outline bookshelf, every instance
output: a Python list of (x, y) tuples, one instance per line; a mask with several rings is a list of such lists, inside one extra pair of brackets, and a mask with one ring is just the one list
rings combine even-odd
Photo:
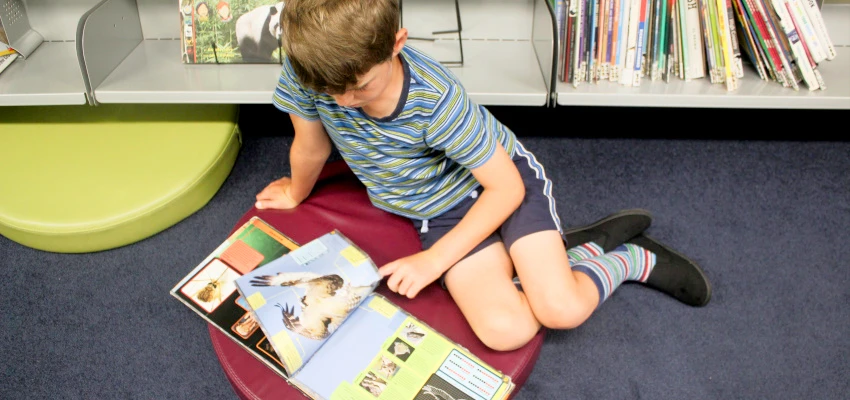
[(677, 78), (671, 78), (669, 83), (644, 78), (640, 87), (629, 87), (609, 82), (590, 83), (584, 82), (577, 87), (556, 79), (554, 91), (557, 105), (564, 106), (584, 105), (595, 106), (739, 108), (806, 109), (850, 109), (850, 4), (828, 3), (822, 5), (822, 13), (838, 54), (834, 60), (821, 62), (818, 67), (827, 86), (826, 90), (809, 91), (802, 86), (798, 92), (777, 83), (760, 79), (756, 70), (749, 65), (745, 66), (745, 74), (736, 91), (726, 91), (724, 84), (712, 84), (706, 78), (685, 82)]
[[(435, 40), (413, 40), (408, 43), (442, 60), (457, 60), (462, 42), (464, 65), (451, 67), (477, 103), (489, 105), (553, 107), (574, 105), (680, 107), (830, 109), (850, 109), (850, 3), (826, 3), (822, 9), (833, 39), (839, 47), (839, 57), (820, 66), (828, 90), (809, 93), (805, 88), (797, 92), (773, 82), (761, 81), (751, 69), (736, 92), (727, 92), (721, 85), (700, 81), (684, 82), (673, 80), (669, 83), (645, 80), (640, 87), (626, 87), (605, 83), (575, 87), (555, 80), (555, 28), (553, 12), (548, 0), (459, 0), (462, 19), (462, 41), (452, 34), (432, 35), (432, 31), (456, 29), (454, 0), (403, 0), (403, 21), (411, 36), (431, 38)], [(179, 62), (179, 20), (177, 16), (178, 0), (0, 0), (24, 3), (32, 28), (42, 34), (44, 40), (28, 58), (18, 60), (0, 75), (0, 105), (57, 105), (115, 103), (188, 103), (269, 104), (280, 67), (274, 64), (235, 65), (189, 65)]]

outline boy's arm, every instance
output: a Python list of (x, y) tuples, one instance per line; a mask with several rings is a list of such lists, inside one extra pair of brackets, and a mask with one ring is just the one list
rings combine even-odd
[(284, 177), (273, 182), (256, 196), (257, 201), (255, 205), (259, 209), (271, 208), (280, 209), (286, 209), (295, 207), (308, 197), (317, 180), (319, 175), (329, 156), (332, 149), (330, 140), (320, 120), (307, 120), (294, 114), (290, 114), (295, 134), (290, 150), (291, 177)]
[(416, 296), (420, 290), (437, 279), (499, 227), (520, 205), (525, 195), (525, 187), (517, 168), (500, 143), (491, 158), (480, 166), (471, 170), (473, 175), (483, 187), (481, 195), (460, 222), (429, 249), (387, 264), (381, 268), (382, 276), (391, 275), (387, 282), (388, 288), (400, 294), (412, 298)]

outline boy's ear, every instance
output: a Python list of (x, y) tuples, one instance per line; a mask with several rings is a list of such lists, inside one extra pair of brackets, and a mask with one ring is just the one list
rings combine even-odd
[(401, 28), (396, 34), (396, 39), (393, 50), (393, 56), (398, 55), (403, 48), (408, 38), (408, 32), (406, 28)]

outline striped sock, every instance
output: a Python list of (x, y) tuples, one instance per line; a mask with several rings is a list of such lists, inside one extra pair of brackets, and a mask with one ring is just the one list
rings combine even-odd
[(600, 246), (593, 242), (588, 242), (569, 249), (567, 253), (570, 264), (571, 266), (578, 262), (582, 260), (598, 256), (604, 254), (604, 250)]
[(625, 281), (634, 281), (645, 282), (656, 262), (655, 254), (639, 246), (627, 243), (618, 247), (611, 252), (591, 258), (585, 259), (573, 264), (572, 269), (584, 273), (590, 277), (596, 285), (599, 293), (599, 302), (597, 306), (602, 304), (613, 292), (617, 287)]

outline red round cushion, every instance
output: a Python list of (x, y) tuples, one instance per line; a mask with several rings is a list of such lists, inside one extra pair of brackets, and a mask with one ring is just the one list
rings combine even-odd
[[(409, 220), (372, 207), (364, 188), (343, 161), (336, 161), (326, 165), (309, 199), (293, 210), (249, 210), (235, 226), (234, 231), (254, 216), (258, 216), (300, 244), (306, 243), (334, 229), (338, 229), (369, 254), (378, 266), (422, 250), (418, 235)], [(525, 346), (514, 351), (500, 352), (487, 348), (475, 335), (447, 291), (436, 284), (429, 285), (412, 300), (392, 292), (382, 282), (377, 291), (436, 330), (458, 343), (495, 368), (511, 376), (516, 385), (514, 395), (526, 380), (536, 361), (546, 332), (545, 327)], [(225, 373), (238, 396), (243, 399), (302, 399), (303, 395), (270, 369), (214, 327), (209, 325), (211, 341)]]

